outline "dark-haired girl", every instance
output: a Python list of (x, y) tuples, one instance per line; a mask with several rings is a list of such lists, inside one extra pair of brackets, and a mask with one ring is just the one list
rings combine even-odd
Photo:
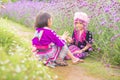
[(63, 32), (65, 33), (60, 37), (57, 35), (55, 31), (51, 29), (52, 23), (52, 18), (50, 14), (46, 13), (42, 13), (38, 15), (35, 22), (35, 27), (36, 29), (34, 37), (32, 40), (32, 44), (34, 48), (34, 53), (35, 51), (36, 55), (38, 55), (40, 60), (45, 60), (45, 65), (50, 66), (54, 66), (54, 64), (56, 64), (61, 66), (65, 66), (68, 64), (64, 61), (64, 57), (67, 55), (71, 58), (73, 63), (76, 63), (80, 61), (84, 61), (82, 60), (81, 60), (73, 56), (66, 45), (65, 40), (67, 38), (68, 34), (67, 32)]

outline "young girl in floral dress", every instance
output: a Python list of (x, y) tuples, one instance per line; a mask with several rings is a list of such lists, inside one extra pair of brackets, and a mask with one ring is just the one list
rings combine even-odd
[[(73, 30), (72, 38), (68, 37), (70, 38), (67, 39), (70, 44), (69, 47), (70, 51), (74, 54), (75, 57), (80, 58), (85, 58), (88, 54), (88, 52), (92, 50), (92, 36), (91, 32), (87, 30), (87, 26), (89, 22), (89, 19), (86, 13), (80, 12), (76, 12), (74, 15), (74, 32)], [(66, 58), (69, 59), (68, 55)]]
[(52, 18), (50, 14), (46, 13), (42, 13), (38, 15), (36, 19), (35, 26), (36, 29), (34, 37), (32, 40), (33, 50), (36, 53), (34, 54), (39, 56), (39, 60), (41, 60), (41, 61), (45, 59), (45, 65), (50, 66), (48, 65), (53, 66), (55, 65), (53, 64), (56, 64), (61, 66), (65, 66), (68, 64), (63, 60), (66, 55), (67, 55), (71, 58), (73, 63), (76, 63), (80, 61), (84, 61), (82, 60), (81, 60), (78, 58), (74, 57), (72, 53), (71, 53), (66, 45), (65, 41), (66, 37), (67, 39), (68, 33), (66, 32), (60, 37), (57, 35), (55, 31), (51, 29), (52, 23)]

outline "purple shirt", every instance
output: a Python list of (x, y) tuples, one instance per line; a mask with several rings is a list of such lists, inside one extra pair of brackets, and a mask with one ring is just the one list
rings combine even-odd
[(48, 46), (52, 43), (53, 43), (57, 46), (61, 47), (65, 45), (65, 41), (58, 36), (55, 31), (54, 31), (47, 27), (42, 27), (44, 28), (37, 28), (33, 39), (32, 40), (32, 44), (36, 46), (42, 45), (43, 46)]

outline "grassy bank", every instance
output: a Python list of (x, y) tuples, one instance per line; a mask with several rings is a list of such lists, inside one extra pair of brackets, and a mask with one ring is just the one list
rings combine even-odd
[[(0, 80), (48, 80), (46, 79), (52, 80), (53, 77), (51, 75), (48, 68), (44, 66), (38, 61), (33, 58), (31, 51), (30, 37), (32, 37), (32, 32), (31, 30), (26, 28), (22, 25), (20, 25), (9, 20), (0, 18), (0, 23), (0, 54)], [(31, 34), (28, 33), (30, 32)]]

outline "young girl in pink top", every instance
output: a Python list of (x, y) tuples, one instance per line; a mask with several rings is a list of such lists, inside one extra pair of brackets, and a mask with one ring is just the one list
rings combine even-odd
[(34, 50), (33, 50), (35, 53), (35, 55), (38, 55), (40, 60), (44, 60), (45, 58), (45, 65), (50, 66), (52, 65), (53, 67), (55, 63), (56, 64), (61, 66), (65, 66), (68, 64), (64, 61), (64, 57), (67, 55), (71, 58), (73, 63), (76, 63), (80, 61), (84, 61), (82, 60), (81, 60), (78, 58), (74, 57), (72, 53), (71, 53), (66, 45), (65, 41), (66, 37), (67, 39), (68, 33), (66, 32), (60, 37), (57, 35), (55, 31), (51, 29), (52, 23), (52, 18), (50, 14), (46, 13), (42, 13), (38, 15), (36, 19), (35, 26), (36, 29), (34, 37), (32, 40), (32, 45), (34, 46)]
[[(72, 36), (72, 40), (70, 37), (67, 39), (69, 43), (70, 42), (69, 48), (71, 52), (72, 52), (75, 57), (80, 58), (85, 58), (88, 54), (88, 52), (92, 50), (92, 36), (91, 32), (87, 30), (88, 22), (89, 24), (89, 19), (86, 13), (82, 12), (76, 12), (74, 15), (74, 30)], [(69, 57), (66, 58), (69, 59)]]

